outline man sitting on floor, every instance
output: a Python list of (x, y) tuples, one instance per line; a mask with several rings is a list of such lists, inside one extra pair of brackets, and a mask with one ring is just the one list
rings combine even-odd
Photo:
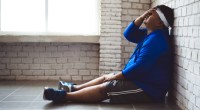
[[(170, 77), (170, 61), (171, 53), (169, 41), (170, 39), (168, 28), (173, 26), (174, 16), (173, 9), (170, 8), (164, 5), (159, 5), (147, 11), (132, 22), (128, 26), (125, 30), (124, 33), (125, 38), (129, 41), (137, 44), (137, 46), (129, 60), (129, 61), (121, 72), (104, 75), (88, 82), (80, 85), (76, 85), (72, 83), (64, 82), (60, 81), (60, 87), (64, 85), (64, 90), (60, 88), (62, 90), (56, 90), (52, 88), (45, 88), (43, 98), (47, 100), (51, 100), (55, 102), (67, 101), (78, 102), (100, 102), (106, 99), (110, 99), (111, 102), (116, 103), (124, 103), (147, 102), (160, 102), (165, 100), (165, 96), (169, 89)], [(147, 28), (139, 28), (143, 22)]]

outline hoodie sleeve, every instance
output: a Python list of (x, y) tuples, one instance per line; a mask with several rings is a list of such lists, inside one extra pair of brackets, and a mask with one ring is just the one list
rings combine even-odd
[(147, 29), (143, 28), (143, 29), (138, 27), (138, 26), (134, 24), (134, 21), (130, 23), (125, 30), (123, 34), (124, 34), (124, 37), (129, 41), (135, 43), (137, 43), (144, 39), (144, 38), (147, 33)]

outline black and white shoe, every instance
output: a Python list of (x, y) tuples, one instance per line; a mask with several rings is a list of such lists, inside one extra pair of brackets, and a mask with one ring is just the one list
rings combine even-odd
[(67, 92), (73, 92), (74, 91), (74, 87), (73, 86), (77, 84), (70, 82), (59, 81), (58, 85), (58, 89), (61, 90), (65, 90)]
[(45, 87), (44, 90), (43, 95), (43, 99), (46, 100), (50, 100), (54, 102), (61, 102), (66, 101), (66, 93), (68, 93), (64, 90), (56, 90), (52, 88)]

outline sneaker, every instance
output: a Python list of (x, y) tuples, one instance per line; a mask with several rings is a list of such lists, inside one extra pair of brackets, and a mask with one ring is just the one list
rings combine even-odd
[(73, 92), (74, 90), (74, 89), (73, 85), (77, 85), (75, 83), (69, 82), (59, 81), (58, 86), (58, 90), (65, 90), (67, 92)]
[(66, 94), (67, 92), (63, 90), (56, 90), (52, 88), (45, 87), (44, 90), (43, 95), (43, 99), (46, 100), (51, 100), (55, 102), (59, 102), (66, 101)]

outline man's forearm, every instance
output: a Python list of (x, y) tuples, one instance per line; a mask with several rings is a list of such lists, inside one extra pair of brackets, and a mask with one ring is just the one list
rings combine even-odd
[(141, 26), (142, 22), (143, 24), (144, 18), (140, 17), (139, 16), (136, 20), (135, 18), (134, 24), (138, 26)]
[(119, 73), (115, 74), (115, 79), (125, 79), (125, 78), (122, 73), (123, 72), (117, 72)]

